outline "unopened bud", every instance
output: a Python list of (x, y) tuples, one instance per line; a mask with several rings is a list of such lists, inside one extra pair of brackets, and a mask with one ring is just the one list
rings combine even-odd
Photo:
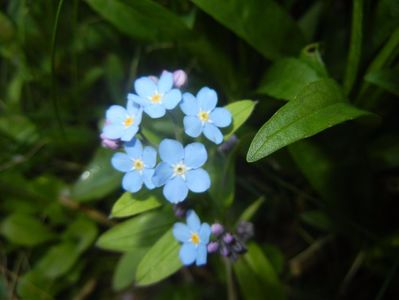
[(234, 240), (234, 238), (230, 233), (226, 233), (223, 237), (223, 241), (227, 244), (231, 244)]
[(209, 253), (213, 253), (217, 251), (219, 248), (219, 244), (216, 242), (210, 242), (207, 247), (207, 249)]
[(220, 236), (224, 231), (224, 229), (223, 225), (222, 225), (218, 223), (214, 223), (213, 225), (212, 223), (211, 230), (212, 234), (216, 237)]
[(187, 80), (187, 73), (182, 70), (177, 70), (173, 72), (173, 82), (175, 87), (179, 88), (185, 84), (186, 84)]
[(104, 134), (101, 134), (100, 136), (101, 140), (101, 144), (104, 148), (108, 148), (114, 150), (116, 150), (119, 146), (119, 140), (110, 139), (104, 136)]

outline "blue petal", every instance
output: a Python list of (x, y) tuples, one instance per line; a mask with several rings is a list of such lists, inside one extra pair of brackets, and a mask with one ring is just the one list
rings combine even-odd
[(191, 168), (195, 169), (200, 167), (206, 162), (207, 158), (207, 153), (206, 149), (204, 145), (196, 142), (197, 143), (192, 143), (186, 146), (184, 150), (185, 152), (184, 157), (184, 163), (190, 168)]
[(209, 189), (211, 183), (210, 178), (208, 174), (204, 169), (200, 168), (199, 169), (191, 170), (186, 173), (186, 183), (188, 188), (193, 192), (200, 193), (205, 191)]
[(106, 138), (113, 139), (118, 139), (123, 135), (125, 131), (125, 127), (123, 125), (119, 124), (109, 124), (111, 125), (106, 125), (103, 129), (103, 133)]
[(144, 107), (144, 111), (152, 118), (159, 118), (165, 115), (166, 111), (164, 106), (161, 104), (150, 104)]
[(148, 99), (141, 97), (131, 93), (129, 93), (127, 97), (128, 99), (128, 101), (132, 101), (137, 104), (140, 105), (144, 106), (148, 104), (149, 103)]
[(197, 255), (197, 249), (194, 244), (188, 243), (186, 243), (182, 245), (182, 246), (179, 253), (179, 256), (181, 260), (184, 265), (188, 265), (192, 264), (195, 260)]
[(154, 168), (156, 163), (156, 158), (157, 154), (155, 149), (153, 147), (147, 146), (143, 148), (145, 149), (144, 150), (142, 154), (142, 158), (146, 168)]
[(191, 237), (191, 233), (187, 225), (182, 223), (175, 223), (173, 227), (173, 234), (176, 240), (185, 243), (189, 241)]
[(155, 184), (154, 186), (152, 179), (154, 174), (154, 169), (144, 169), (142, 177), (143, 177), (144, 183), (147, 188), (151, 190), (151, 189), (155, 188)]
[(115, 153), (112, 158), (111, 161), (112, 166), (117, 170), (123, 172), (128, 172), (133, 169), (133, 165), (132, 161), (128, 155), (124, 153), (118, 153)]
[(183, 147), (181, 143), (175, 140), (169, 139), (165, 139), (160, 143), (159, 150), (160, 158), (164, 161), (172, 165), (177, 163), (183, 160), (184, 156), (184, 151)]
[(173, 203), (177, 203), (182, 202), (186, 198), (188, 193), (188, 189), (183, 179), (179, 176), (177, 176), (167, 181), (163, 189), (163, 193), (165, 197), (169, 202)]
[(138, 126), (133, 125), (125, 129), (123, 135), (121, 136), (121, 140), (124, 141), (128, 142), (132, 140), (132, 139), (138, 131), (139, 130)]
[(209, 239), (211, 234), (211, 228), (208, 223), (203, 223), (199, 231), (199, 235), (201, 244), (207, 244), (209, 243)]
[(223, 140), (223, 136), (221, 132), (216, 126), (212, 124), (206, 123), (203, 131), (204, 135), (210, 140), (217, 144), (220, 144)]
[(183, 95), (183, 99), (180, 105), (180, 107), (184, 114), (185, 114), (189, 116), (197, 116), (197, 115), (199, 112), (199, 108), (197, 99), (190, 93), (184, 93)]
[(121, 106), (117, 105), (112, 105), (106, 112), (106, 119), (112, 123), (122, 123), (125, 119), (127, 116), (127, 112), (125, 108)]
[(154, 174), (152, 178), (152, 181), (155, 186), (155, 187), (159, 187), (163, 185), (172, 177), (173, 173), (172, 167), (167, 163), (163, 162), (156, 167)]
[(164, 95), (163, 99), (163, 103), (166, 109), (174, 109), (181, 100), (181, 94), (180, 90), (176, 89), (174, 89)]
[(140, 140), (136, 138), (130, 142), (124, 144), (124, 148), (127, 153), (131, 159), (141, 159), (142, 157), (143, 148), (142, 144)]
[(198, 216), (193, 210), (189, 210), (187, 213), (186, 221), (188, 226), (191, 231), (198, 232), (200, 228), (201, 225), (200, 220)]
[(122, 182), (122, 186), (125, 190), (133, 193), (139, 191), (141, 188), (143, 184), (143, 179), (141, 175), (136, 171), (131, 171), (133, 172), (126, 173), (123, 178)]
[(197, 247), (196, 264), (197, 266), (201, 266), (206, 264), (207, 262), (207, 246), (205, 245), (200, 245)]
[(217, 103), (217, 96), (216, 92), (212, 89), (205, 87), (198, 92), (197, 97), (199, 106), (201, 110), (209, 112), (215, 108)]
[(164, 93), (168, 91), (172, 88), (173, 84), (173, 74), (169, 72), (165, 71), (161, 73), (161, 75), (158, 82), (158, 90), (160, 93)]
[(203, 127), (203, 126), (201, 122), (198, 118), (197, 116), (185, 116), (183, 120), (184, 128), (185, 133), (189, 136), (193, 137), (197, 137), (201, 134)]
[(134, 86), (136, 91), (139, 96), (144, 98), (146, 99), (150, 97), (157, 91), (157, 87), (155, 83), (150, 79), (147, 77), (141, 77), (134, 82)]
[(210, 118), (213, 123), (214, 124), (218, 127), (226, 127), (230, 125), (232, 120), (231, 112), (224, 108), (215, 108), (210, 114)]

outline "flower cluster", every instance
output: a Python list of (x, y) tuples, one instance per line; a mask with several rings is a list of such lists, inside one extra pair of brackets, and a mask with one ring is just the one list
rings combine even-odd
[[(184, 115), (182, 119), (182, 126), (184, 131), (189, 138), (196, 138), (202, 135), (215, 144), (221, 144), (223, 140), (223, 135), (220, 128), (228, 127), (232, 121), (231, 113), (227, 109), (217, 106), (218, 98), (215, 90), (205, 87), (201, 88), (195, 96), (190, 93), (182, 93), (180, 89), (187, 81), (187, 74), (183, 71), (179, 70), (172, 73), (164, 71), (159, 78), (154, 76), (141, 77), (134, 81), (134, 92), (128, 93), (126, 106), (112, 105), (106, 112), (106, 118), (101, 136), (103, 146), (114, 150), (119, 148), (123, 150), (114, 154), (111, 161), (113, 167), (117, 170), (124, 173), (122, 184), (123, 189), (132, 193), (138, 192), (144, 185), (147, 189), (162, 188), (163, 194), (167, 201), (174, 204), (184, 201), (188, 196), (189, 192), (200, 193), (207, 191), (211, 185), (211, 180), (209, 174), (203, 167), (208, 158), (208, 153), (204, 144), (197, 142), (188, 143), (185, 147), (181, 141), (165, 137), (157, 147), (150, 146), (141, 129), (143, 117), (155, 119), (162, 118), (171, 111), (179, 108)], [(211, 231), (210, 226), (205, 223), (201, 224), (198, 217), (194, 211), (190, 210), (187, 214), (187, 225), (180, 223), (175, 224), (173, 231), (175, 238), (183, 244), (180, 253), (180, 257), (185, 266), (194, 262), (198, 265), (206, 264), (207, 248)]]

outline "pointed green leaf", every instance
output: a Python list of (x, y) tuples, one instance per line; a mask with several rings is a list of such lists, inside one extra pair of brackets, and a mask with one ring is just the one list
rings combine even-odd
[(229, 110), (231, 112), (232, 116), (232, 124), (229, 128), (225, 135), (224, 140), (228, 140), (244, 123), (249, 117), (253, 111), (256, 104), (256, 102), (251, 100), (241, 100), (229, 104), (224, 107)]
[(109, 250), (125, 252), (140, 248), (146, 247), (152, 245), (165, 231), (168, 228), (173, 224), (174, 220), (172, 214), (164, 211), (153, 211), (135, 217), (129, 220), (115, 226), (100, 236), (97, 243), (98, 247)]
[(258, 210), (261, 207), (265, 200), (263, 196), (261, 197), (260, 197), (256, 200), (250, 205), (245, 209), (239, 218), (239, 221), (250, 221)]
[(321, 230), (329, 232), (332, 228), (332, 223), (330, 219), (323, 211), (319, 210), (310, 210), (312, 211), (307, 211), (302, 213), (300, 216), (301, 220), (305, 223), (314, 227)]
[(274, 1), (270, 0), (266, 1), (248, 0), (247, 1), (235, 0), (214, 1), (212, 0), (192, 0), (196, 5), (247, 42), (268, 59), (275, 59), (284, 55), (297, 53), (305, 41), (302, 33), (297, 25), (290, 15), (278, 4)]
[(327, 79), (323, 79), (318, 81), (311, 83), (305, 87), (294, 101), (290, 101), (276, 112), (259, 130), (252, 141), (247, 154), (247, 161), (252, 162), (256, 161), (296, 141), (309, 137), (337, 124), (369, 114), (368, 112), (359, 109), (347, 103), (341, 90), (333, 80)]
[(180, 245), (174, 238), (171, 230), (169, 230), (159, 239), (143, 258), (139, 264), (136, 275), (136, 284), (139, 286), (146, 286), (157, 282), (171, 275), (181, 268), (182, 264), (179, 258)]
[(152, 190), (143, 190), (139, 192), (132, 194), (133, 193), (126, 192), (118, 199), (112, 208), (111, 217), (124, 217), (131, 216), (150, 210), (154, 209), (162, 205), (162, 201), (158, 193)]

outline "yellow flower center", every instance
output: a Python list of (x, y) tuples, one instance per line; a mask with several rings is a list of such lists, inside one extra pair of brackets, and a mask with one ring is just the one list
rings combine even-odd
[(200, 111), (198, 114), (198, 116), (200, 120), (200, 121), (204, 122), (208, 122), (209, 120), (209, 113), (205, 111)]
[(194, 245), (198, 245), (200, 242), (200, 238), (198, 234), (198, 233), (195, 232), (191, 234), (191, 238), (190, 240)]
[(134, 118), (130, 116), (128, 116), (123, 122), (124, 126), (127, 127), (131, 127), (129, 126), (133, 125), (134, 122)]
[(181, 176), (185, 174), (186, 170), (186, 166), (183, 164), (178, 164), (174, 166), (174, 171), (175, 175), (179, 175)]
[(133, 165), (134, 169), (139, 170), (139, 171), (143, 169), (144, 168), (144, 164), (142, 160), (138, 159), (136, 159), (135, 161), (134, 159)]
[(155, 104), (159, 104), (160, 103), (162, 99), (162, 95), (157, 92), (155, 94), (150, 97), (150, 99), (151, 103)]

